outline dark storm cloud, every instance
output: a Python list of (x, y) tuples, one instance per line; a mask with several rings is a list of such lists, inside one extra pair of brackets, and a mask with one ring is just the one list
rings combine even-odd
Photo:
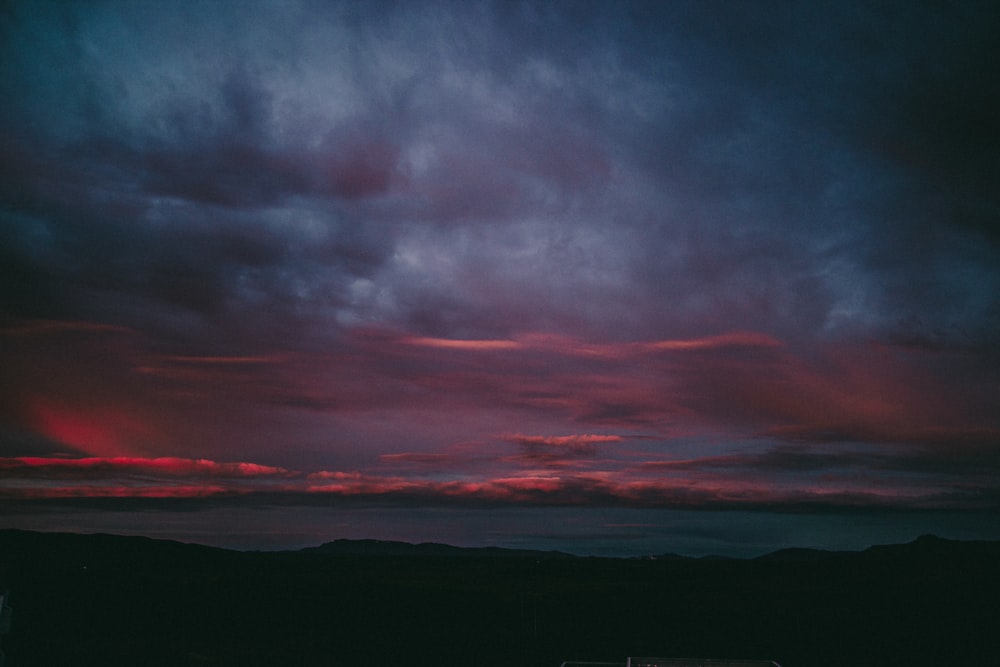
[[(337, 302), (345, 281), (380, 260), (387, 251), (335, 204), (316, 204), (327, 199), (350, 201), (385, 190), (395, 157), (393, 145), (343, 123), (320, 138), (326, 145), (307, 149), (301, 141), (276, 139), (275, 109), (255, 60), (241, 64), (238, 54), (216, 51), (203, 61), (176, 49), (178, 34), (192, 27), (192, 45), (203, 50), (226, 29), (227, 19), (210, 11), (187, 7), (207, 22), (188, 26), (180, 15), (164, 14), (148, 4), (117, 13), (111, 6), (44, 4), (12, 7), (4, 26), (8, 45), (7, 110), (3, 143), (4, 205), (8, 281), (16, 316), (108, 318), (149, 329), (182, 327), (177, 318), (211, 323), (238, 317), (242, 325), (226, 329), (252, 341), (266, 327), (264, 314), (296, 320), (296, 305), (311, 309)], [(57, 105), (49, 92), (74, 76), (78, 85), (65, 85)], [(298, 205), (279, 207), (291, 197), (305, 198)], [(206, 327), (176, 335), (204, 336)]]
[[(374, 9), (305, 4), (232, 13), (226, 4), (164, 8), (15, 3), (5, 22), (7, 75), (4, 150), (7, 227), (25, 227), (9, 244), (9, 271), (25, 315), (45, 309), (23, 295), (66, 299), (59, 282), (206, 317), (246, 317), (245, 336), (262, 326), (254, 314), (288, 303), (327, 314), (319, 324), (377, 319), (438, 335), (509, 332), (511, 318), (532, 328), (586, 330), (597, 336), (703, 333), (721, 318), (802, 336), (838, 327), (896, 329), (938, 307), (951, 327), (973, 328), (998, 308), (980, 285), (996, 285), (996, 273), (953, 230), (989, 228), (969, 211), (990, 212), (991, 146), (988, 28), (973, 9), (956, 10), (710, 3), (609, 7), (510, 5), (416, 5)], [(915, 145), (930, 167), (898, 170), (881, 147), (888, 143)], [(927, 184), (946, 202), (926, 213), (927, 195), (907, 203)], [(304, 218), (324, 232), (316, 247), (293, 220)], [(47, 258), (32, 247), (39, 232), (50, 237)], [(940, 16), (946, 29), (931, 33), (925, 26)], [(609, 311), (625, 330), (608, 327)]]
[(862, 126), (885, 158), (905, 168), (913, 181), (913, 194), (923, 203), (931, 206), (939, 224), (966, 228), (995, 245), (1000, 223), (997, 213), (996, 184), (1000, 178), (1000, 163), (996, 158), (1000, 140), (1000, 123), (995, 112), (1000, 104), (995, 85), (997, 46), (995, 37), (1000, 27), (1000, 16), (985, 3), (970, 3), (952, 8), (923, 3), (919, 13), (892, 15), (898, 25), (882, 39), (867, 42), (887, 64), (893, 77), (884, 91), (873, 90), (864, 103), (879, 106), (885, 113), (868, 115)]

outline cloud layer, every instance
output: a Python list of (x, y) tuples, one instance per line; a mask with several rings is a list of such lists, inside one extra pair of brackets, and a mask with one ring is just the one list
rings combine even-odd
[(0, 282), (0, 494), (19, 501), (221, 499), (297, 505), (335, 497), (413, 507), (438, 504), (657, 507), (995, 509), (1000, 474), (1000, 314), (997, 41), (1000, 13), (991, 5), (735, 3), (325, 3), (304, 1), (277, 4), (12, 2), (0, 18)]

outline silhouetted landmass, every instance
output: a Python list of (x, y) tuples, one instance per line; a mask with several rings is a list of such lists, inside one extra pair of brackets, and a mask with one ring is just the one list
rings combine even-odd
[(810, 560), (827, 560), (833, 557), (843, 556), (852, 553), (843, 551), (831, 551), (815, 549), (801, 548), (786, 548), (758, 557), (758, 560), (774, 562), (792, 562)]
[(312, 554), (345, 555), (356, 556), (428, 556), (520, 558), (573, 558), (573, 555), (556, 551), (510, 549), (495, 547), (460, 547), (437, 543), (424, 543), (414, 544), (405, 542), (365, 539), (359, 540), (340, 539), (322, 544), (322, 546), (303, 548), (299, 553)]
[(556, 667), (564, 660), (623, 661), (628, 655), (774, 659), (784, 667), (999, 664), (1000, 542), (956, 542), (927, 536), (905, 545), (876, 546), (861, 552), (786, 550), (755, 559), (619, 559), (574, 557), (549, 553), (376, 542), (337, 542), (298, 552), (241, 552), (135, 537), (0, 531), (0, 585), (10, 588), (13, 610), (10, 633), (2, 639), (8, 667), (83, 665), (490, 665)]

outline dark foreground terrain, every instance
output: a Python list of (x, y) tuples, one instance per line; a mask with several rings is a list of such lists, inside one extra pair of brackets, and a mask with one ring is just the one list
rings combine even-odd
[(460, 549), (363, 542), (340, 542), (301, 552), (247, 553), (138, 538), (0, 531), (0, 574), (11, 593), (13, 612), (10, 632), (0, 640), (9, 667), (92, 665), (517, 665), (556, 667), (564, 660), (623, 661), (630, 655), (773, 659), (785, 667), (880, 665), (1000, 665), (1000, 542), (955, 542), (926, 537), (905, 545), (874, 547), (858, 554), (790, 550), (751, 560), (661, 558), (653, 560), (578, 558), (555, 554)]

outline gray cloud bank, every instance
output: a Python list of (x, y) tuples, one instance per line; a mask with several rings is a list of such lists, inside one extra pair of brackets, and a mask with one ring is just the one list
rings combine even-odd
[(998, 322), (998, 122), (995, 80), (997, 12), (982, 2), (948, 8), (928, 4), (798, 3), (365, 3), (14, 3), (3, 14), (0, 157), (5, 316), (106, 320), (151, 331), (178, 348), (236, 342), (252, 350), (294, 334), (303, 344), (329, 344), (343, 326), (375, 325), (451, 337), (497, 336), (523, 330), (560, 331), (598, 339), (707, 334), (738, 326), (796, 339), (857, 334), (929, 344), (981, 345), (995, 340)]

